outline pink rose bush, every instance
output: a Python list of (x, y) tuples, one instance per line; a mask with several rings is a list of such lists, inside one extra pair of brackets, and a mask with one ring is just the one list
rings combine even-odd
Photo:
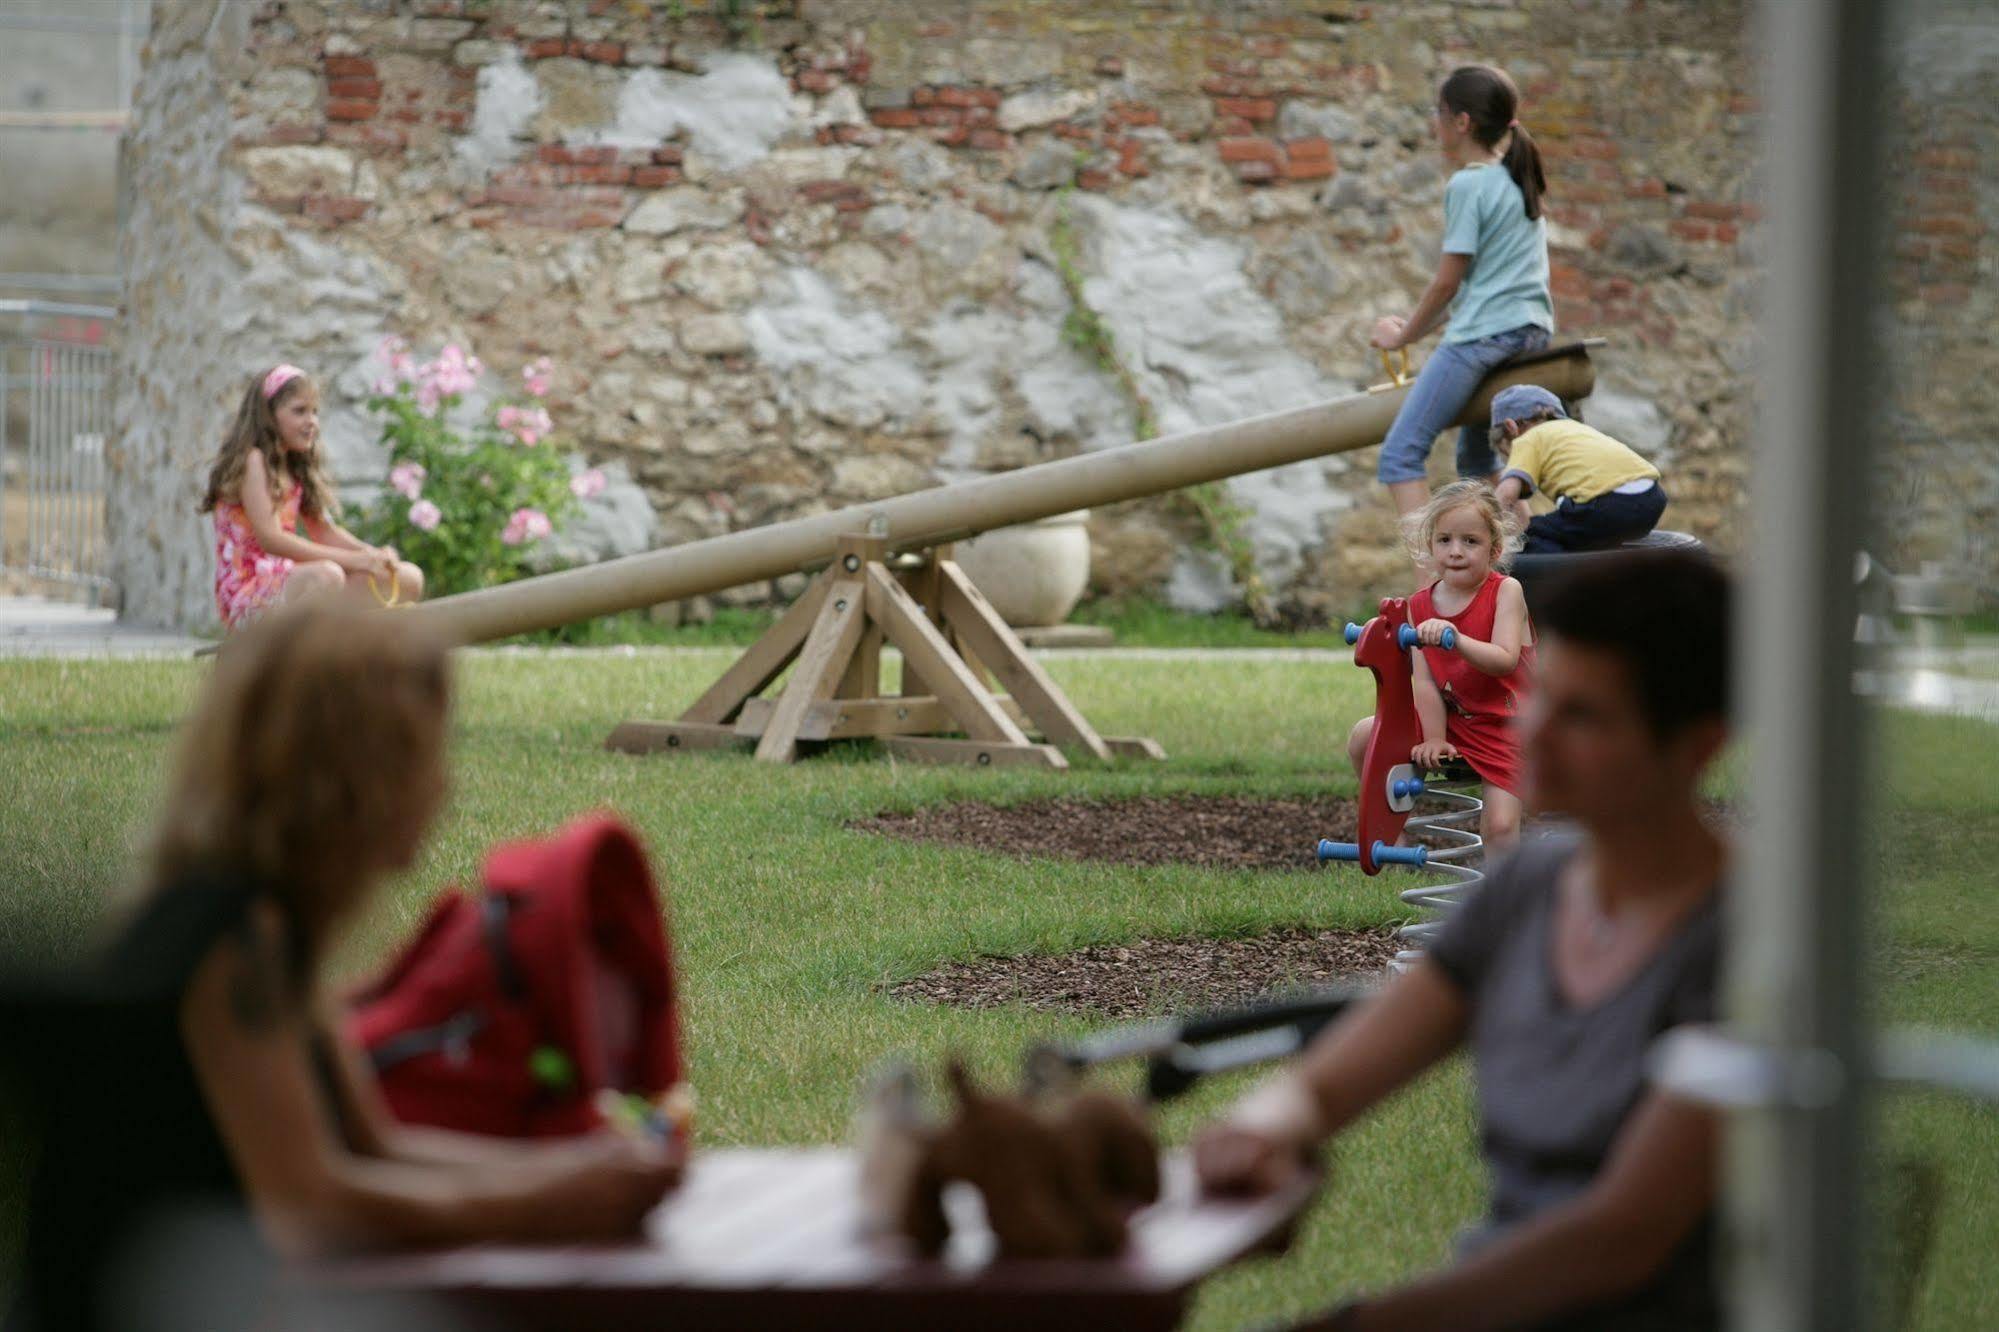
[(552, 421), (546, 409), (541, 407), (524, 408), (507, 405), (499, 408), (496, 414), (496, 422), (500, 428), (514, 434), (522, 445), (533, 447), (552, 430)]
[(419, 463), (405, 462), (392, 467), (389, 476), (389, 487), (411, 501), (420, 499), (422, 484), (427, 475), (426, 469)]
[(513, 546), (540, 540), (552, 534), (553, 528), (548, 516), (538, 510), (523, 507), (514, 512), (501, 536), (502, 543)]
[(565, 453), (552, 446), (557, 424), (548, 402), (557, 370), (550, 357), (540, 356), (521, 366), (518, 395), (469, 400), (484, 406), (475, 413), (467, 400), (485, 382), (486, 366), (468, 347), (449, 342), (427, 361), (398, 336), (381, 343), (369, 406), (382, 420), (381, 438), (390, 456), (385, 491), (356, 528), (366, 541), (392, 545), (426, 570), (428, 586), (439, 596), (505, 581), (547, 568), (546, 541), (585, 501), (602, 493), (606, 479), (598, 469), (573, 472)]

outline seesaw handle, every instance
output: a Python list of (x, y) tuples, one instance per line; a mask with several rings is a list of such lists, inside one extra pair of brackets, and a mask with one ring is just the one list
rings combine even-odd
[[(1398, 626), (1397, 635), (1398, 646), (1405, 649), (1417, 646), (1419, 641), (1416, 629), (1412, 626), (1406, 624)], [(1349, 621), (1344, 627), (1343, 636), (1348, 645), (1357, 644), (1365, 626)], [(1441, 645), (1446, 651), (1455, 649), (1457, 637), (1455, 629), (1447, 628), (1442, 637)]]
[[(1378, 840), (1373, 843), (1372, 858), (1376, 864), (1404, 864), (1420, 866), (1427, 864), (1428, 848), (1421, 846), (1402, 847), (1389, 845)], [(1322, 863), (1329, 860), (1358, 861), (1360, 848), (1357, 843), (1322, 839), (1317, 846), (1317, 859)]]

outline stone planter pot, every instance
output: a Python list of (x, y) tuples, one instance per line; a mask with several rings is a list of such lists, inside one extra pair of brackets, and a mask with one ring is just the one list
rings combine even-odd
[(956, 560), (974, 584), (1010, 627), (1036, 627), (1060, 624), (1072, 611), (1088, 585), (1090, 552), (1086, 509), (1012, 527), (987, 532), (956, 546)]

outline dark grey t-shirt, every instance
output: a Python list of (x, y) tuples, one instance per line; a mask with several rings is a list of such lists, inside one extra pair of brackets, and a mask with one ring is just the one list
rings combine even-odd
[[(1630, 980), (1594, 1004), (1573, 1008), (1559, 995), (1552, 970), (1553, 910), (1558, 873), (1580, 846), (1573, 834), (1524, 839), (1515, 854), (1495, 864), (1484, 884), (1452, 917), (1431, 945), (1429, 956), (1467, 995), (1472, 1011), (1468, 1042), (1475, 1066), (1484, 1154), (1492, 1172), (1492, 1212), (1480, 1238), (1575, 1197), (1589, 1185), (1646, 1089), (1644, 1059), (1657, 1036), (1678, 1025), (1714, 1021), (1720, 951), (1720, 893), (1709, 896)], [(1711, 1224), (1703, 1221), (1648, 1289), (1614, 1309), (1561, 1327), (1711, 1327), (1721, 1323), (1712, 1262)]]

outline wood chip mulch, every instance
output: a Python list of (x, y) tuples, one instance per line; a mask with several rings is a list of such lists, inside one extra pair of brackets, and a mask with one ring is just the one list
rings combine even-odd
[[(1397, 952), (1392, 930), (1287, 929), (1235, 939), (1181, 938), (1097, 946), (1057, 955), (986, 957), (945, 966), (887, 988), (890, 995), (903, 1000), (975, 1008), (1020, 1004), (1037, 1011), (1072, 1012), (1121, 1019), (1229, 1005), (1278, 991), (1376, 977)], [(1056, 798), (1002, 806), (969, 801), (877, 815), (850, 823), (852, 828), (907, 840), (969, 847), (1024, 859), (1051, 857), (1139, 866), (1182, 864), (1207, 868), (1294, 871), (1313, 870), (1319, 838), (1352, 839), (1357, 826), (1354, 801), (1341, 798), (1260, 799), (1229, 796), (1147, 796), (1107, 800)]]
[(1232, 1005), (1275, 992), (1374, 979), (1398, 951), (1393, 931), (1288, 928), (1237, 939), (1182, 938), (1141, 940), (1127, 945), (1099, 945), (1063, 954), (989, 957), (948, 965), (888, 987), (890, 996), (909, 1001), (981, 1009), (1020, 1004), (1037, 1011), (1079, 1013), (1119, 1020)]
[(1143, 866), (1178, 864), (1227, 869), (1302, 870), (1314, 868), (1317, 842), (1322, 838), (1351, 840), (1357, 827), (1354, 800), (1343, 798), (1259, 799), (1227, 796), (1142, 797), (1099, 801), (1063, 797), (1006, 805), (965, 802), (927, 807), (908, 812), (885, 812), (849, 823), (849, 827), (908, 840), (964, 846), (1024, 858), (1051, 857)]

